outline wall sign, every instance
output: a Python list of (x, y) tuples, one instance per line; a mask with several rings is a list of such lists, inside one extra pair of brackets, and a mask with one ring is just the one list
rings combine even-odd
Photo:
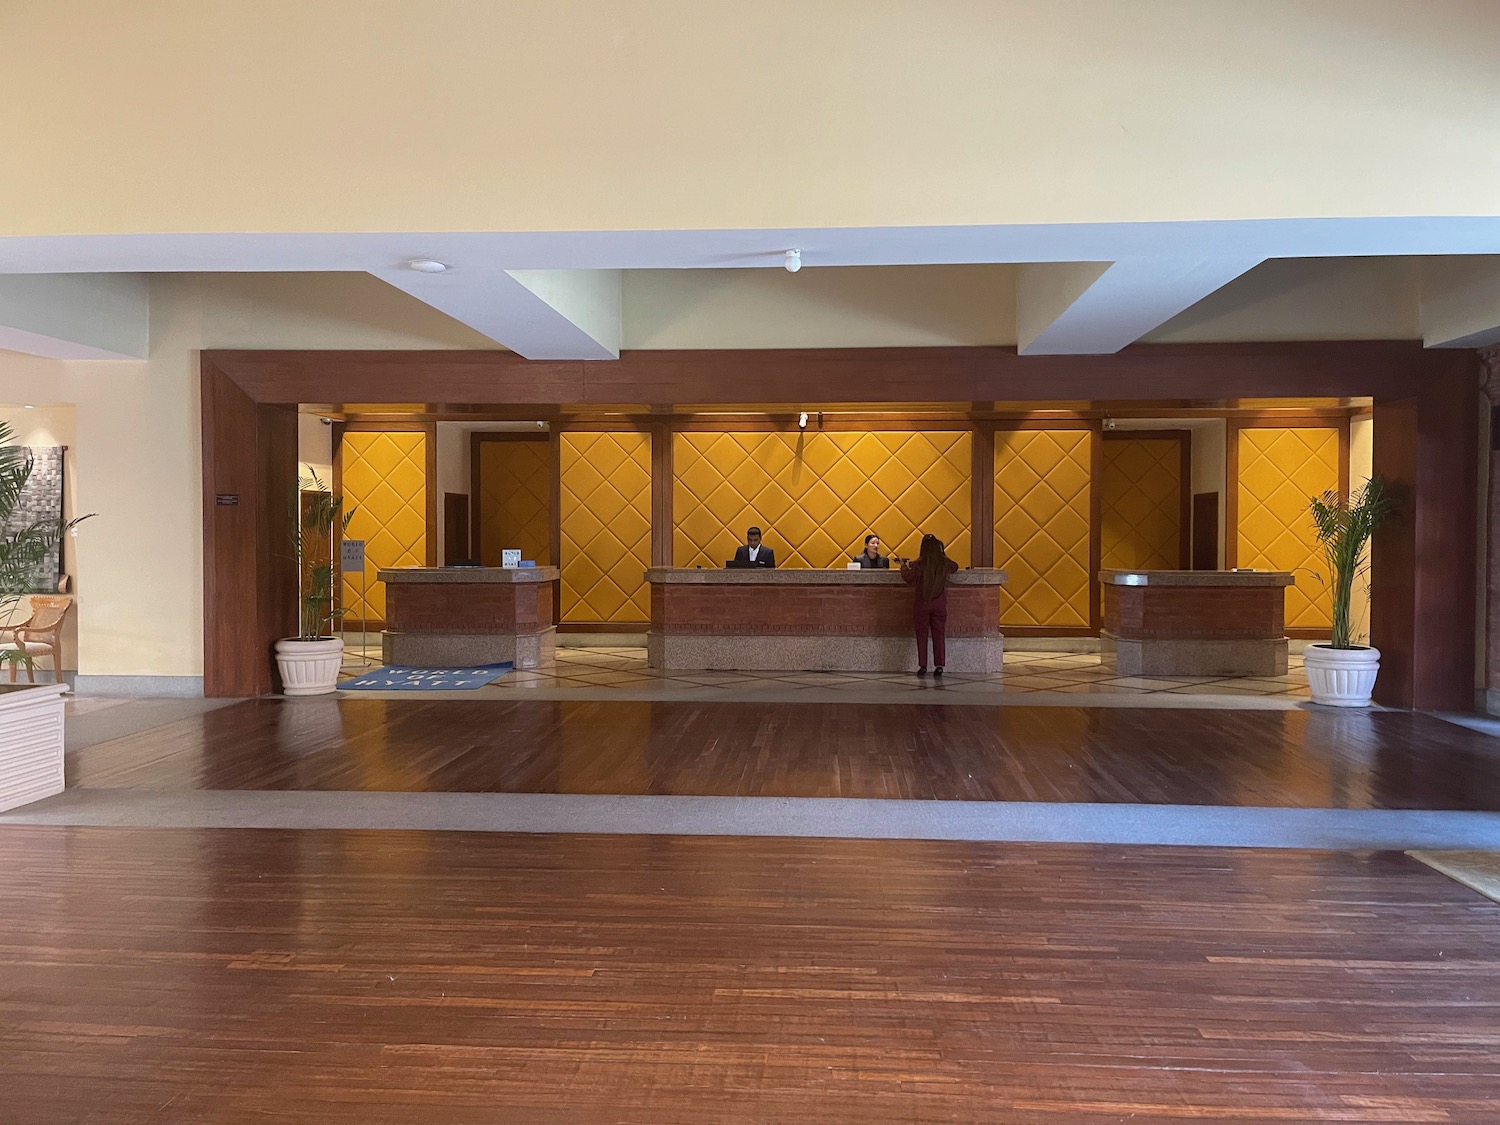
[(215, 499), (216, 506), (222, 506), (227, 507), (238, 506), (240, 502), (240, 494), (222, 494), (216, 494)]

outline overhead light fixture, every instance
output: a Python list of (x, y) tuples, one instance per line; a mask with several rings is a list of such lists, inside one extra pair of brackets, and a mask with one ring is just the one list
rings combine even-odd
[(807, 412), (804, 411), (800, 413), (798, 424), (800, 429), (805, 429), (808, 423), (808, 419), (809, 417)]
[(408, 268), (421, 273), (434, 274), (445, 272), (448, 268), (446, 264), (440, 261), (429, 259), (414, 259), (407, 263)]
[(786, 251), (784, 264), (787, 271), (791, 273), (796, 273), (801, 269), (802, 265), (800, 249), (791, 249)]
[(33, 404), (23, 404), (23, 409), (30, 410), (35, 408)]

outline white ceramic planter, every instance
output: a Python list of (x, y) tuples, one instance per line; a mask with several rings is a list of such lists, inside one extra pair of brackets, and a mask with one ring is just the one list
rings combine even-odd
[(9, 689), (0, 694), (0, 811), (15, 808), (62, 792), (64, 788), (64, 694), (68, 689), (66, 683)]
[(1323, 705), (1346, 707), (1369, 706), (1379, 667), (1380, 651), (1372, 647), (1353, 649), (1333, 649), (1326, 645), (1314, 644), (1306, 647), (1303, 655), (1312, 701)]
[(277, 641), (275, 646), (276, 660), (283, 684), (283, 694), (289, 696), (326, 695), (335, 691), (343, 658), (343, 641), (335, 637), (315, 640), (285, 639)]

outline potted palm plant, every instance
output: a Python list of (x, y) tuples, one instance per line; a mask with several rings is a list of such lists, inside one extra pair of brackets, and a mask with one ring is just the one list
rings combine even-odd
[(1355, 583), (1367, 573), (1369, 538), (1396, 506), (1379, 477), (1373, 477), (1348, 500), (1333, 490), (1310, 499), (1309, 509), (1332, 583), (1332, 626), (1330, 643), (1309, 644), (1303, 654), (1312, 700), (1325, 706), (1368, 707), (1379, 668), (1380, 650), (1361, 644), (1354, 634), (1351, 613), (1351, 596)]
[(334, 573), (335, 528), (341, 537), (355, 511), (341, 512), (342, 497), (334, 495), (314, 471), (309, 477), (299, 478), (293, 500), (294, 511), (292, 545), (299, 583), (299, 635), (275, 642), (276, 662), (286, 696), (320, 695), (335, 692), (343, 658), (343, 640), (333, 635), (332, 624), (343, 612), (334, 606)]

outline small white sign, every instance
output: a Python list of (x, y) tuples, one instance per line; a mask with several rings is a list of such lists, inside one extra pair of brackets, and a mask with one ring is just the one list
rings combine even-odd
[(363, 572), (365, 568), (365, 552), (366, 540), (343, 539), (341, 543), (341, 569), (346, 572)]
[(522, 552), (518, 549), (502, 549), (502, 568), (512, 569), (519, 568)]

